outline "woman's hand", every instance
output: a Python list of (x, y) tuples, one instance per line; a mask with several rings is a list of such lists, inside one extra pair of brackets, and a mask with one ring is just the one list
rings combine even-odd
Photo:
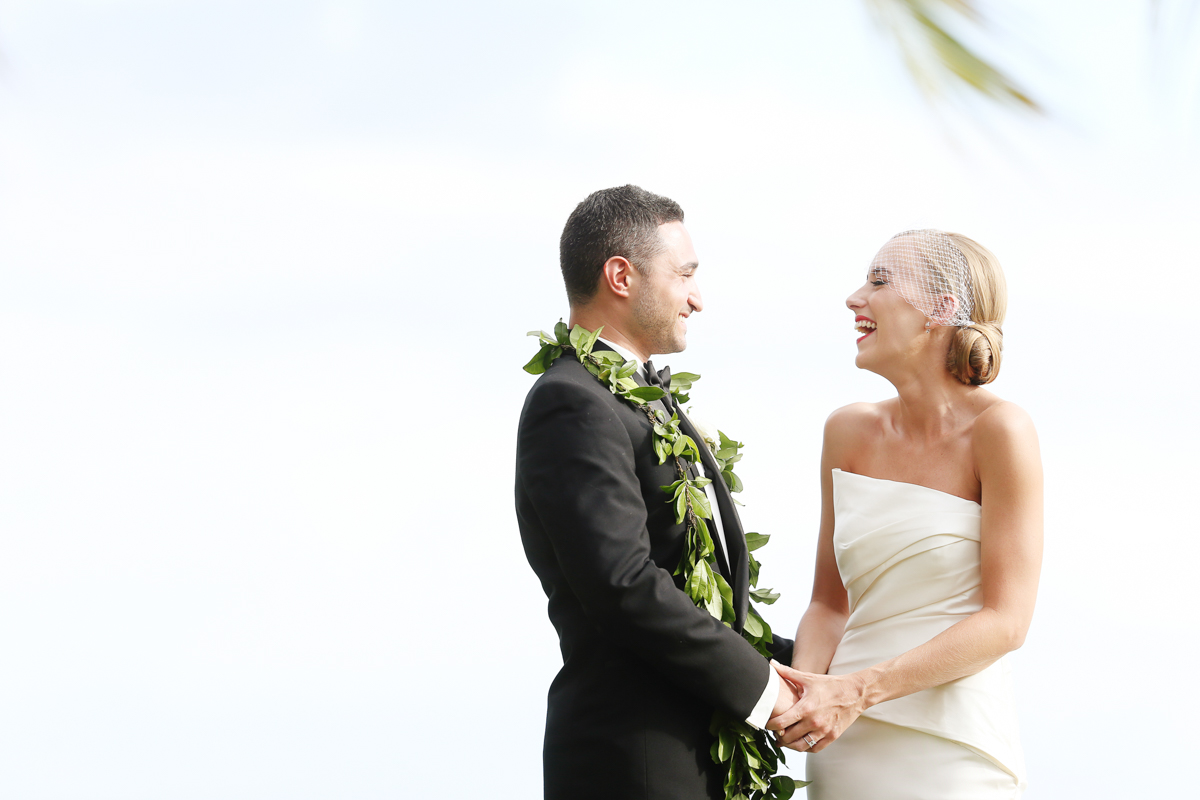
[(798, 671), (787, 667), (777, 666), (780, 675), (800, 691), (800, 700), (790, 709), (770, 719), (766, 728), (779, 732), (775, 735), (781, 744), (794, 750), (819, 752), (839, 737), (858, 717), (866, 707), (865, 694), (865, 681), (853, 675), (828, 676)]

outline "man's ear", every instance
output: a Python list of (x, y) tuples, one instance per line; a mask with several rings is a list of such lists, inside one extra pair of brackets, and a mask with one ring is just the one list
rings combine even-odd
[(632, 283), (636, 278), (636, 271), (631, 263), (626, 258), (619, 256), (613, 256), (604, 263), (600, 280), (600, 288), (605, 289), (615, 295), (626, 298), (630, 296)]

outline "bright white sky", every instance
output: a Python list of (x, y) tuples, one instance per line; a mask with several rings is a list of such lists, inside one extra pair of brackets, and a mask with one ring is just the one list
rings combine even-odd
[(566, 310), (557, 269), (557, 236), (572, 206), (593, 190), (632, 181), (681, 202), (700, 257), (706, 310), (693, 321), (689, 350), (669, 363), (704, 375), (693, 396), (695, 412), (746, 443), (747, 527), (772, 535), (762, 581), (784, 593), (768, 620), (791, 630), (807, 602), (817, 516), (816, 466), (822, 420), (837, 405), (887, 396), (890, 386), (853, 368), (852, 317), (843, 305), (878, 246), (897, 230), (928, 225), (970, 234), (1001, 256), (1012, 291), (1000, 394), (1025, 406), (1039, 423), (1047, 472), (1047, 552), (1038, 613), (1025, 648), (1014, 655), (1032, 798), (1182, 797), (1195, 787), (1187, 768), (1197, 751), (1196, 484), (1195, 346), (1190, 324), (1199, 174), (1195, 31), (1180, 24), (1189, 2), (1164, 2), (1166, 23), (1153, 32), (1141, 2), (996, 3), (991, 14), (1016, 54), (1007, 63), (1055, 112), (1052, 121), (1028, 121), (985, 110), (940, 121), (921, 102), (859, 3), (265, 2), (261, 0), (9, 0), (0, 14), (0, 527), (0, 796), (79, 799), (526, 798), (539, 796), (543, 697), (559, 662), (540, 587), (523, 559), (512, 509), (513, 446), (533, 328), (550, 327)]

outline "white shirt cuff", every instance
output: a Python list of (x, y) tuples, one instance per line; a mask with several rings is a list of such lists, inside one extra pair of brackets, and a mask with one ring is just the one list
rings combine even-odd
[(771, 666), (767, 683), (762, 695), (749, 716), (745, 720), (748, 724), (758, 729), (763, 729), (770, 718), (778, 698), (780, 678), (773, 666)]

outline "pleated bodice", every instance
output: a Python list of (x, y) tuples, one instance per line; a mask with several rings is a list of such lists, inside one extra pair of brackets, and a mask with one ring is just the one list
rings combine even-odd
[[(838, 569), (849, 597), (850, 615), (829, 674), (846, 674), (879, 663), (923, 644), (982, 607), (980, 556), (980, 504), (924, 486), (868, 477), (835, 469), (833, 475), (835, 521), (834, 544)], [(866, 711), (864, 716), (954, 741), (979, 753), (1024, 784), (1024, 770), (1008, 661), (1004, 657), (975, 675), (879, 704)]]

